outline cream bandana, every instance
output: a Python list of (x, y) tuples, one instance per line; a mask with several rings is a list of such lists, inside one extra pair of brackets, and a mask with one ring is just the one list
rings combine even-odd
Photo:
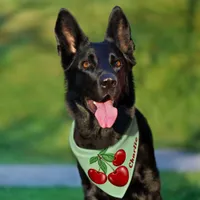
[(99, 150), (90, 150), (78, 147), (75, 142), (73, 137), (74, 133), (74, 126), (75, 122), (73, 122), (69, 140), (71, 148), (73, 152), (85, 173), (90, 180), (98, 187), (106, 193), (114, 197), (121, 198), (123, 197), (127, 190), (132, 178), (136, 161), (139, 143), (139, 133), (137, 124), (136, 117), (134, 117), (131, 124), (126, 133), (122, 137), (116, 144), (105, 149)]

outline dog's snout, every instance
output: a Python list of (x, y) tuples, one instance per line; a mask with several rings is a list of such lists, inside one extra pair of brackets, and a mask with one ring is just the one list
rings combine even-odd
[(103, 74), (100, 78), (100, 84), (102, 88), (107, 89), (113, 88), (116, 87), (117, 83), (117, 79), (115, 75), (111, 74)]

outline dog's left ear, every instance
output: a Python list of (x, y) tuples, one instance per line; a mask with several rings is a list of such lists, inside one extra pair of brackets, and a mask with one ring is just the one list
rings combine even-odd
[(85, 35), (82, 30), (79, 26), (76, 20), (73, 16), (69, 11), (65, 9), (61, 9), (58, 14), (58, 15), (55, 27), (55, 31), (57, 42), (57, 49), (59, 54), (61, 54), (63, 62), (66, 66), (63, 67), (66, 69), (68, 69), (74, 57), (78, 50), (88, 42), (88, 38)]
[(105, 37), (105, 40), (111, 41), (115, 43), (116, 45), (121, 51), (125, 56), (132, 66), (135, 65), (135, 60), (133, 56), (133, 53), (135, 49), (135, 46), (132, 40), (131, 35), (131, 29), (128, 21), (125, 15), (120, 7), (116, 6), (117, 7), (114, 7), (110, 15), (109, 19), (108, 26)]

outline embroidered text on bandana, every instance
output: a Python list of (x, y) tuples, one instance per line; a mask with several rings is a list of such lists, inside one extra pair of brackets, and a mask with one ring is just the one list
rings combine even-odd
[(73, 152), (84, 171), (88, 178), (98, 187), (106, 193), (114, 197), (121, 198), (123, 197), (127, 190), (132, 178), (136, 161), (139, 143), (139, 133), (137, 124), (136, 117), (134, 117), (131, 124), (126, 133), (122, 137), (115, 145), (111, 146), (106, 149), (98, 150), (90, 150), (78, 147), (75, 142), (73, 137), (74, 133), (74, 122), (73, 122), (69, 140), (71, 148)]

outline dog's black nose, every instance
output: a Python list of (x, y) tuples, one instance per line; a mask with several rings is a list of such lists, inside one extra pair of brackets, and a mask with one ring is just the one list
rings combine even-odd
[(115, 75), (110, 73), (109, 74), (105, 74), (101, 75), (100, 80), (100, 84), (102, 88), (107, 89), (113, 88), (116, 87), (117, 83), (117, 79)]

